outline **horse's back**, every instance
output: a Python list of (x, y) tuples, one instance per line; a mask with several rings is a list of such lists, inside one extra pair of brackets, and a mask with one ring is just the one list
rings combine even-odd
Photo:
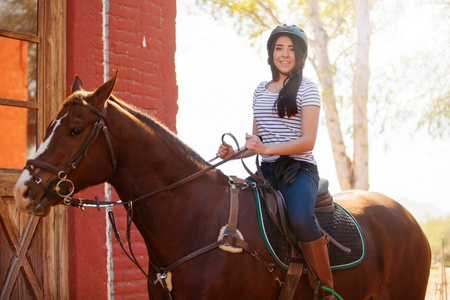
[[(424, 299), (429, 275), (431, 260), (431, 253), (428, 241), (420, 226), (411, 214), (402, 206), (391, 198), (379, 193), (363, 191), (348, 191), (333, 195), (334, 199), (354, 216), (361, 228), (364, 236), (366, 247), (366, 256), (363, 262), (355, 268), (354, 272), (344, 270), (336, 272), (336, 289), (347, 280), (355, 280), (355, 283), (366, 284), (371, 281), (370, 285), (374, 290), (373, 299)], [(351, 292), (343, 299), (358, 299)]]

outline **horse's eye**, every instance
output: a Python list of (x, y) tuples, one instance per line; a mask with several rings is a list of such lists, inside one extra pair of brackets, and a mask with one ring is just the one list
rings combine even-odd
[(74, 127), (71, 132), (71, 136), (74, 137), (78, 135), (83, 131), (82, 128), (78, 127)]

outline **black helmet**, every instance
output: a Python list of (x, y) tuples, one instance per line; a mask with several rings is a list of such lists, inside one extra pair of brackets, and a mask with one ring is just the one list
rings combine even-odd
[(272, 32), (268, 40), (267, 45), (267, 50), (270, 51), (270, 46), (279, 36), (286, 35), (290, 37), (292, 38), (290, 39), (296, 39), (300, 40), (300, 44), (304, 46), (304, 56), (303, 61), (306, 59), (307, 55), (308, 46), (307, 41), (307, 37), (303, 29), (295, 25), (288, 25), (284, 24), (282, 25), (278, 25)]

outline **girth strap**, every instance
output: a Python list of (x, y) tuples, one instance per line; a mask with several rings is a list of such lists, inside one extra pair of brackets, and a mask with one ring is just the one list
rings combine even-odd
[(303, 266), (305, 262), (304, 257), (293, 248), (295, 247), (291, 247), (291, 259), (285, 279), (285, 283), (282, 288), (278, 297), (278, 300), (289, 300), (293, 299), (298, 283), (302, 275), (303, 270)]

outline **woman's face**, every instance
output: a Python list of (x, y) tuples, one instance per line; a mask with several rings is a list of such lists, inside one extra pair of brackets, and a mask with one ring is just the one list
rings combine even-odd
[(273, 60), (276, 67), (283, 73), (288, 74), (292, 74), (296, 65), (295, 56), (294, 46), (292, 41), (290, 37), (286, 36), (281, 36), (276, 40), (273, 55)]

